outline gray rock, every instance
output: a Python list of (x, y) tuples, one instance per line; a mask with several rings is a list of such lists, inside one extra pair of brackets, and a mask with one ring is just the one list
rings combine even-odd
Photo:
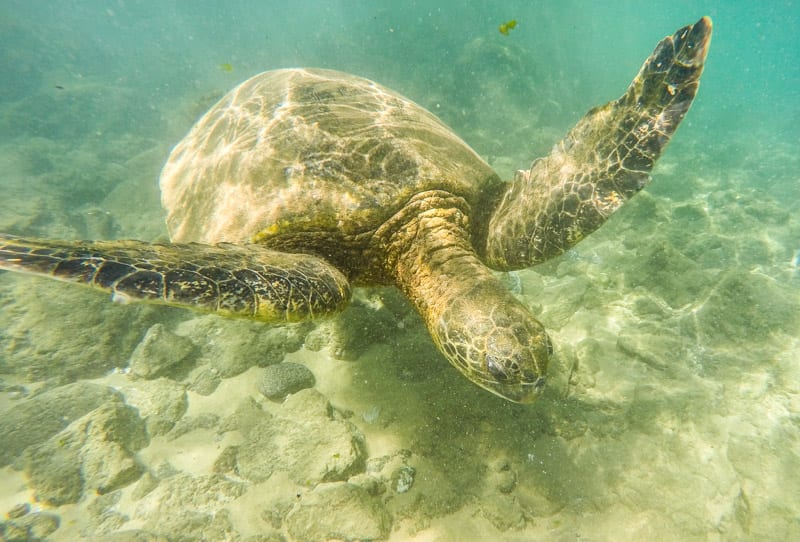
[(183, 416), (188, 408), (188, 401), (184, 387), (169, 379), (161, 378), (149, 382), (145, 385), (139, 386), (132, 386), (125, 389), (125, 401), (139, 410), (139, 415), (145, 420), (148, 435), (153, 436), (163, 435), (170, 431)]
[(713, 274), (703, 269), (694, 261), (667, 243), (653, 243), (645, 245), (638, 249), (635, 257), (629, 260), (639, 264), (630, 272), (625, 274), (626, 285), (633, 287), (643, 286), (646, 290), (657, 295), (673, 308), (679, 308), (704, 297), (704, 291), (710, 284), (710, 278)]
[(60, 524), (60, 518), (55, 514), (44, 512), (36, 512), (24, 516), (4, 523), (0, 523), (0, 540), (24, 542), (42, 540), (57, 530)]
[(222, 541), (236, 540), (234, 529), (227, 513), (224, 509), (209, 513), (193, 510), (188, 508), (177, 512), (169, 518), (169, 522), (157, 527), (152, 525), (152, 529), (159, 529), (161, 534), (171, 542)]
[(60, 525), (60, 519), (58, 515), (46, 512), (37, 512), (27, 516), (20, 522), (26, 524), (29, 532), (33, 539), (42, 539), (57, 530)]
[[(48, 380), (60, 384), (101, 377), (116, 367), (125, 367), (134, 348), (141, 338), (141, 331), (152, 324), (159, 313), (155, 307), (144, 304), (132, 304), (124, 306), (109, 302), (107, 295), (53, 281), (37, 283), (35, 288), (31, 286), (29, 280), (23, 277), (14, 281), (18, 285), (9, 297), (10, 303), (0, 313), (0, 348), (3, 353), (3, 373), (16, 375), (25, 382)], [(41, 325), (44, 315), (47, 319), (47, 325)]]
[(364, 473), (350, 477), (347, 482), (349, 483), (357, 485), (366, 491), (371, 496), (378, 496), (386, 493), (386, 485), (381, 478)]
[(167, 537), (170, 541), (193, 542), (199, 540), (237, 540), (229, 516), (222, 503), (232, 501), (243, 495), (246, 490), (246, 484), (227, 479), (223, 476), (217, 475), (193, 477), (187, 474), (178, 474), (164, 480), (153, 490), (138, 501), (133, 517), (142, 522), (141, 528), (156, 535)]
[(392, 474), (391, 479), (392, 488), (398, 493), (406, 493), (412, 488), (416, 474), (416, 470), (412, 467), (408, 465), (403, 465), (395, 470)]
[(305, 366), (298, 363), (288, 362), (284, 362), (266, 367), (263, 371), (258, 383), (259, 390), (263, 395), (272, 400), (283, 400), (288, 394), (293, 394), (303, 389), (310, 388), (315, 385), (315, 378), (312, 372)]
[(286, 542), (286, 538), (282, 534), (278, 532), (273, 532), (268, 534), (262, 534), (252, 535), (245, 538), (242, 542)]
[(167, 436), (168, 440), (174, 440), (188, 433), (197, 429), (214, 429), (219, 423), (219, 416), (213, 413), (203, 413), (196, 416), (182, 418), (172, 429)]
[(302, 346), (310, 326), (306, 323), (301, 324), (267, 327), (258, 322), (222, 318), (214, 315), (208, 315), (184, 322), (176, 329), (180, 334), (194, 339), (201, 349), (200, 358), (208, 364), (215, 374), (222, 378), (227, 378), (235, 376), (254, 366), (266, 366), (281, 362), (286, 354), (297, 350)]
[(204, 364), (194, 368), (190, 373), (186, 380), (189, 390), (194, 392), (200, 395), (207, 396), (213, 393), (219, 385), (222, 380), (217, 369), (213, 368), (208, 364)]
[(182, 472), (179, 470), (167, 460), (165, 458), (157, 465), (152, 469), (152, 474), (158, 479), (166, 479), (176, 475)]
[(216, 459), (213, 466), (212, 472), (222, 474), (235, 473), (237, 465), (237, 460), (239, 448), (238, 446), (228, 446)]
[(114, 491), (114, 492), (98, 495), (89, 501), (85, 509), (89, 513), (89, 517), (98, 518), (110, 512), (114, 511), (119, 503), (122, 496), (122, 491)]
[[(93, 485), (101, 494), (117, 489), (107, 484), (99, 484), (100, 480), (106, 477), (105, 471), (110, 468), (108, 458), (103, 456), (104, 448), (106, 443), (112, 443), (119, 446), (124, 452), (135, 452), (150, 443), (145, 426), (136, 409), (128, 405), (116, 402), (112, 402), (99, 408), (75, 423), (75, 429), (81, 433), (89, 446), (85, 447), (82, 454), (83, 462), (83, 473), (88, 485)], [(110, 472), (107, 477), (114, 477)], [(127, 457), (131, 454), (123, 454)]]
[(264, 481), (277, 471), (285, 471), (291, 480), (301, 485), (312, 486), (324, 481), (346, 480), (349, 476), (363, 471), (366, 453), (363, 435), (350, 423), (340, 418), (330, 405), (325, 397), (315, 390), (306, 389), (288, 397), (277, 414), (273, 415), (264, 412), (257, 422), (239, 428), (245, 436), (245, 442), (241, 444), (237, 455), (238, 471), (241, 476), (256, 482)]
[(319, 484), (312, 492), (305, 495), (286, 516), (285, 521), (289, 534), (295, 539), (310, 542), (332, 540), (363, 541), (386, 539), (391, 526), (391, 518), (379, 498), (372, 497), (361, 487), (344, 482)]
[(231, 431), (238, 431), (245, 435), (250, 434), (255, 426), (269, 417), (269, 414), (251, 397), (246, 397), (237, 406), (235, 412), (220, 423), (218, 432), (223, 433)]
[(681, 365), (674, 363), (674, 359), (688, 359), (687, 339), (676, 334), (667, 326), (661, 327), (645, 323), (644, 324), (628, 326), (620, 332), (617, 338), (617, 347), (621, 352), (646, 364), (655, 369), (674, 373), (681, 369)]
[(89, 502), (83, 509), (88, 513), (82, 514), (85, 521), (85, 525), (82, 530), (82, 533), (85, 538), (106, 540), (106, 534), (118, 531), (124, 527), (126, 522), (130, 519), (122, 510), (119, 505), (122, 497), (122, 491), (118, 490), (103, 495), (89, 496), (84, 502)]
[(81, 497), (83, 490), (83, 483), (80, 470), (80, 453), (79, 444), (65, 439), (60, 439), (52, 443), (48, 441), (43, 444), (28, 449), (25, 467), (30, 486), (34, 489), (37, 500), (55, 506), (77, 502)]
[(150, 327), (144, 337), (132, 353), (130, 360), (130, 369), (132, 374), (145, 379), (151, 379), (161, 375), (167, 374), (169, 370), (180, 364), (190, 356), (194, 349), (194, 345), (190, 340), (169, 331), (162, 324), (158, 323)]
[(148, 440), (144, 424), (135, 409), (117, 400), (102, 406), (80, 418), (42, 444), (29, 448), (25, 462), (25, 472), (39, 500), (55, 505), (77, 502), (85, 491), (91, 490), (103, 494), (125, 486), (139, 478), (143, 470), (132, 453), (147, 444)]
[(10, 519), (15, 519), (24, 516), (30, 512), (30, 504), (26, 502), (14, 506), (13, 508), (6, 513), (6, 517)]
[(142, 530), (132, 530), (120, 531), (113, 533), (103, 535), (102, 540), (105, 542), (169, 542), (169, 540), (166, 536), (158, 535)]
[(158, 486), (159, 480), (152, 472), (148, 470), (140, 478), (132, 489), (130, 496), (135, 501), (144, 497)]
[(797, 334), (798, 316), (793, 295), (795, 291), (762, 274), (737, 269), (726, 272), (715, 286), (703, 305), (687, 317), (704, 343), (717, 347), (724, 347), (728, 346), (761, 348), (761, 344), (769, 342), (775, 332), (782, 332), (792, 335)]
[(344, 312), (336, 318), (319, 324), (308, 336), (306, 340), (306, 347), (311, 350), (317, 351), (327, 347), (335, 358), (345, 360), (357, 360), (371, 345), (385, 340), (396, 335), (398, 331), (398, 321), (392, 312), (372, 306), (368, 301), (356, 297)]
[(23, 400), (0, 415), (0, 467), (13, 461), (29, 446), (43, 442), (66, 427), (73, 421), (103, 404), (119, 398), (119, 393), (108, 387), (85, 382), (78, 382), (49, 390), (39, 395)]
[(366, 474), (350, 477), (347, 482), (359, 485), (371, 495), (382, 494), (388, 490), (397, 494), (402, 494), (411, 491), (418, 476), (416, 468), (408, 463), (413, 456), (409, 450), (400, 450), (394, 454), (377, 457), (371, 457), (366, 461)]
[(0, 522), (0, 540), (7, 542), (29, 542), (30, 538), (29, 531), (12, 520), (7, 522)]
[(283, 402), (280, 412), (288, 417), (292, 417), (299, 420), (307, 417), (312, 418), (328, 420), (342, 420), (342, 416), (330, 403), (326, 396), (314, 389), (306, 389), (290, 396)]

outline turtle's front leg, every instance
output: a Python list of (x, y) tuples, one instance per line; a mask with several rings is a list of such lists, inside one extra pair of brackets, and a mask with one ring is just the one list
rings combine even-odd
[(711, 20), (704, 17), (694, 24), (683, 28), (659, 43), (623, 96), (617, 100), (589, 111), (547, 157), (534, 162), (529, 171), (519, 173), (500, 201), (489, 223), (486, 246), (482, 247), (485, 259), (491, 267), (504, 270), (524, 268), (562, 253), (595, 230), (628, 199), (640, 191), (650, 180), (649, 173), (685, 115), (695, 97), (711, 37)]
[(350, 300), (350, 287), (345, 275), (326, 262), (313, 256), (277, 252), (254, 245), (155, 244), (137, 241), (58, 241), (19, 238), (0, 234), (0, 269), (35, 274), (94, 287), (111, 292), (115, 301), (145, 301), (273, 322), (292, 322), (324, 316), (341, 311)]

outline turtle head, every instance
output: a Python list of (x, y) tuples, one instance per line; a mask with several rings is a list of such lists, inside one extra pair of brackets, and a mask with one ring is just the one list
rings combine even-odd
[(536, 399), (543, 387), (551, 346), (543, 327), (530, 313), (504, 286), (476, 254), (471, 243), (467, 210), (458, 209), (458, 201), (451, 207), (443, 207), (448, 202), (440, 192), (429, 196), (416, 207), (409, 206), (403, 211), (411, 217), (402, 227), (386, 228), (391, 234), (384, 243), (388, 248), (388, 267), (393, 270), (398, 285), (417, 308), (440, 352), (470, 381), (499, 396), (514, 402), (527, 403)]
[(439, 348), (453, 365), (472, 382), (497, 395), (513, 402), (528, 403), (536, 399), (544, 387), (547, 364), (552, 351), (551, 343), (542, 325), (509, 293), (501, 288), (494, 288), (492, 283), (476, 285), (476, 291), (455, 300), (444, 310), (431, 330), (433, 337)]

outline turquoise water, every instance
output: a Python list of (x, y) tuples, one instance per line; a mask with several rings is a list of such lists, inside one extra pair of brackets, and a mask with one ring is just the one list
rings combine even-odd
[[(28, 420), (30, 438), (1, 426), (0, 512), (28, 504), (28, 514), (5, 522), (3, 529), (50, 525), (50, 540), (102, 539), (111, 532), (137, 529), (176, 540), (320, 539), (326, 513), (340, 526), (352, 521), (375, 529), (337, 535), (395, 540), (627, 540), (786, 540), (800, 537), (800, 265), (800, 161), (797, 150), (800, 139), (800, 3), (670, 2), (668, 6), (630, 2), (486, 2), (466, 7), (456, 2), (225, 2), (50, 2), (6, 0), (0, 11), (0, 232), (46, 237), (166, 239), (156, 180), (170, 149), (208, 107), (238, 82), (267, 69), (302, 66), (332, 68), (374, 79), (432, 110), (506, 178), (546, 152), (589, 108), (620, 96), (658, 40), (704, 15), (712, 16), (715, 32), (697, 100), (654, 173), (654, 183), (597, 232), (563, 257), (510, 277), (509, 283), (550, 331), (557, 348), (548, 391), (536, 405), (506, 404), (465, 381), (438, 355), (414, 312), (390, 290), (359, 292), (355, 310), (314, 330), (267, 331), (264, 326), (161, 308), (113, 305), (102, 295), (27, 277), (0, 274), (0, 407), (6, 420)], [(78, 425), (52, 435), (21, 414), (37, 395), (83, 380), (119, 390), (148, 426), (146, 444), (132, 437), (113, 450), (74, 438)], [(333, 464), (348, 454), (318, 436), (353, 430), (364, 436), (352, 467), (333, 478), (304, 478), (272, 456), (248, 456), (226, 470), (225, 459), (263, 439), (247, 420), (247, 397), (257, 398), (274, 422), (262, 447), (289, 441), (286, 449)], [(311, 397), (289, 406), (265, 403), (255, 386), (263, 367), (284, 359), (307, 365), (316, 376), (315, 388), (335, 409), (318, 413)], [(69, 437), (80, 460), (139, 465), (105, 484), (109, 491), (92, 491), (93, 478), (84, 472), (83, 485), (40, 469), (34, 460)], [(158, 380), (130, 374), (131, 360), (180, 356), (181, 364)], [(518, 24), (505, 37), (497, 27), (513, 18)], [(358, 489), (354, 496), (334, 484), (345, 481)], [(264, 475), (263, 464), (278, 461), (274, 471)], [(85, 409), (63, 423), (93, 414)]]

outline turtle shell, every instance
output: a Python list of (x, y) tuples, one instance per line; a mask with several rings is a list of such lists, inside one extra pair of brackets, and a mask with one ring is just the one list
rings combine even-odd
[(494, 172), (475, 152), (436, 117), (418, 105), (373, 81), (336, 71), (313, 69), (285, 69), (260, 73), (233, 89), (205, 114), (173, 150), (161, 174), (162, 201), (166, 210), (169, 233), (174, 242), (233, 243), (257, 242), (304, 252), (307, 243), (345, 243), (368, 236), (420, 192), (439, 189), (464, 198), (470, 206), (481, 205), (481, 195), (487, 187), (502, 184)]

